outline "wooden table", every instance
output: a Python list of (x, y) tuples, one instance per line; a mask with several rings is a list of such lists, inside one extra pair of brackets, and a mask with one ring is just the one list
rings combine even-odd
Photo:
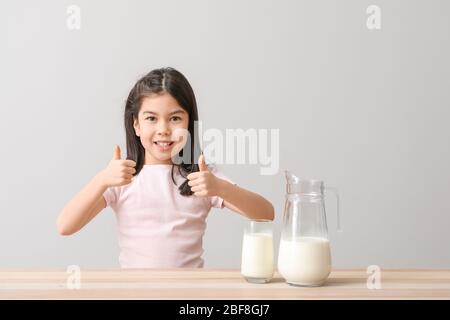
[[(133, 269), (80, 269), (80, 281), (76, 282), (76, 274), (63, 269), (0, 269), (0, 299), (168, 299), (210, 300), (263, 299), (425, 299), (450, 299), (450, 270), (415, 270), (411, 269), (381, 270), (381, 289), (368, 289), (367, 284), (368, 274), (365, 269), (333, 270), (324, 286), (312, 288), (290, 286), (276, 273), (274, 279), (269, 284), (257, 284), (247, 283), (236, 269), (171, 269), (165, 270)], [(76, 290), (77, 282), (81, 287)]]

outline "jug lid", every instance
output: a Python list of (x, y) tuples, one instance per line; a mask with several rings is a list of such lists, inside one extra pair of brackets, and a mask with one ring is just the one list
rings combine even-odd
[(324, 183), (322, 180), (308, 179), (301, 179), (295, 175), (291, 172), (286, 170), (285, 172), (286, 178), (286, 190), (288, 194), (298, 193), (307, 194), (312, 194), (323, 195), (324, 191)]

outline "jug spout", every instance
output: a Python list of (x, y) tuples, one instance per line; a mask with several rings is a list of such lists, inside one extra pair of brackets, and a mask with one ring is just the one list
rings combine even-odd
[(286, 190), (288, 194), (300, 193), (305, 194), (315, 194), (322, 195), (324, 186), (323, 181), (319, 180), (305, 179), (301, 179), (293, 173), (291, 171), (285, 170), (286, 184)]
[(288, 184), (298, 183), (300, 179), (295, 175), (291, 172), (287, 170), (285, 172), (286, 180)]
[(286, 170), (285, 169), (286, 185), (286, 192), (289, 194), (296, 193), (300, 190), (299, 189), (298, 187), (300, 182), (300, 178), (298, 177), (290, 171)]

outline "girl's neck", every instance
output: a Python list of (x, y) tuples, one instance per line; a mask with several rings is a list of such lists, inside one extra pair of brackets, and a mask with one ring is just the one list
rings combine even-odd
[(145, 154), (145, 159), (144, 164), (145, 166), (149, 165), (168, 166), (172, 166), (173, 164), (172, 160), (170, 158), (164, 161), (165, 160), (159, 160), (155, 158), (150, 154), (146, 151)]

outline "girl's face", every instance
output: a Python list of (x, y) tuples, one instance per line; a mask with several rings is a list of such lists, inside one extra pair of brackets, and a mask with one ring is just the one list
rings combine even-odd
[(134, 122), (134, 127), (137, 137), (138, 135), (145, 150), (145, 164), (172, 164), (171, 157), (181, 151), (185, 143), (179, 133), (187, 131), (189, 122), (189, 115), (169, 93), (163, 93), (162, 94), (154, 95), (144, 98), (137, 118)]

